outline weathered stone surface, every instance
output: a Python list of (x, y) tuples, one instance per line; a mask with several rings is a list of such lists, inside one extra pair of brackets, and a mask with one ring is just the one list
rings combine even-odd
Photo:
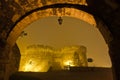
[[(35, 9), (43, 7), (47, 6), (48, 9), (49, 7), (49, 5), (59, 4), (59, 5), (55, 6), (51, 6), (54, 7), (52, 10), (53, 10), (53, 14), (56, 15), (57, 11), (53, 9), (57, 7), (58, 7), (64, 3), (75, 4), (73, 5), (65, 6), (68, 7), (75, 7), (77, 3), (78, 4), (76, 8), (79, 9), (81, 9), (89, 12), (94, 15), (95, 19), (98, 20), (95, 18), (97, 17), (104, 22), (105, 26), (100, 26), (102, 27), (100, 28), (99, 29), (104, 32), (101, 32), (105, 39), (105, 36), (107, 41), (108, 40), (111, 38), (108, 38), (108, 36), (112, 37), (112, 41), (110, 40), (111, 42), (108, 41), (109, 50), (112, 62), (115, 69), (116, 74), (117, 76), (117, 80), (120, 80), (120, 68), (119, 70), (120, 62), (120, 49), (119, 51), (120, 47), (120, 22), (119, 24), (120, 18), (120, 1), (118, 0), (83, 0), (0, 0), (0, 50), (3, 51), (5, 50), (1, 50), (6, 48), (2, 47), (7, 44), (3, 42), (6, 41), (10, 33), (14, 32), (14, 29), (13, 31), (14, 26), (27, 16), (33, 12), (34, 12)], [(79, 6), (82, 5), (86, 5), (86, 1), (88, 5), (89, 6)], [(15, 37), (12, 37), (14, 38), (10, 39), (11, 41), (15, 39)], [(106, 26), (108, 28), (104, 30), (106, 31), (103, 31)], [(8, 47), (6, 50), (9, 52)], [(20, 30), (18, 29), (22, 27), (19, 27), (19, 28), (15, 30)], [(28, 17), (30, 19), (25, 19), (27, 20), (32, 19)], [(16, 36), (16, 34), (15, 34), (12, 36)], [(99, 24), (99, 21), (96, 22)], [(65, 4), (64, 4), (64, 6), (67, 5)], [(108, 35), (107, 37), (106, 36), (106, 34)], [(43, 13), (42, 13), (40, 14), (45, 14)], [(67, 14), (70, 15), (70, 13)], [(34, 16), (33, 16), (31, 17), (36, 17)], [(45, 8), (41, 8), (43, 9)], [(70, 12), (69, 10), (68, 12)], [(22, 25), (18, 25), (20, 26)], [(10, 47), (9, 49), (11, 49)], [(111, 34), (109, 35), (108, 34)]]

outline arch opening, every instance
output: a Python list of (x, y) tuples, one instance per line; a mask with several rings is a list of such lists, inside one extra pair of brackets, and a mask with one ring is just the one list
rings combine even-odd
[[(19, 22), (15, 25), (15, 27), (10, 31), (10, 35), (8, 36), (7, 43), (8, 43), (8, 45), (10, 45), (10, 49), (12, 49), (13, 46), (13, 47), (18, 37), (19, 37), (19, 35), (21, 34), (22, 30), (27, 26), (28, 26), (29, 24), (32, 23), (33, 21), (38, 20), (38, 16), (35, 15), (33, 15), (35, 12), (32, 13), (32, 14), (29, 15), (29, 17), (27, 16), (21, 20), (19, 20)], [(24, 5), (22, 6), (22, 4), (19, 5), (22, 6), (23, 9), (25, 9), (26, 11), (22, 11), (25, 13), (28, 11), (32, 10), (32, 9), (35, 9), (36, 7), (38, 7), (38, 6), (41, 7), (41, 6), (45, 6), (46, 4), (43, 4), (41, 5), (41, 2), (40, 5), (32, 5), (28, 7), (28, 6)], [(100, 30), (101, 33), (102, 33), (102, 31), (103, 31), (103, 33), (105, 32), (107, 32), (108, 34), (107, 34), (107, 37), (106, 36), (104, 38), (107, 43), (107, 40), (109, 40), (110, 37), (109, 37), (110, 35), (109, 32), (108, 33), (106, 29), (104, 29), (104, 27), (102, 27), (103, 30)], [(13, 20), (15, 22), (19, 18), (19, 16), (22, 16), (23, 14), (20, 14), (15, 20)], [(46, 11), (46, 13), (49, 13), (49, 11)], [(75, 16), (75, 14), (73, 14), (73, 18)], [(34, 17), (34, 18), (30, 18), (30, 15), (31, 15), (31, 17)], [(97, 21), (97, 27), (98, 27), (98, 21)], [(69, 10), (68, 12), (71, 12), (71, 10)], [(51, 14), (50, 15), (49, 14), (47, 16), (51, 16)], [(103, 34), (103, 36), (106, 35), (106, 34)], [(25, 21), (29, 21), (25, 23)], [(34, 7), (31, 7), (31, 6), (34, 6)], [(52, 16), (57, 14), (54, 14)], [(23, 27), (20, 27), (20, 26), (23, 26)], [(109, 44), (109, 41), (108, 41), (108, 44)], [(69, 17), (70, 15), (68, 14)], [(66, 0), (66, 2), (68, 1)], [(64, 1), (62, 1), (64, 3)], [(31, 7), (30, 9), (29, 7)], [(78, 13), (77, 11), (76, 13)], [(34, 18), (36, 18), (35, 20)], [(19, 32), (19, 30), (21, 31)], [(17, 33), (16, 31), (18, 31)], [(8, 68), (7, 70), (9, 70)], [(7, 74), (9, 74), (8, 72)], [(41, 1), (41, 0), (38, 1)], [(40, 17), (39, 17), (40, 20)], [(98, 28), (101, 29), (101, 28)], [(9, 49), (6, 49), (9, 50)], [(72, 3), (73, 3), (74, 1)], [(37, 15), (39, 15), (37, 14)], [(85, 20), (87, 22), (86, 20)], [(104, 30), (106, 30), (104, 31)], [(89, 59), (89, 60), (91, 60)], [(47, 1), (47, 0), (46, 1)], [(60, 0), (61, 1), (61, 0)], [(68, 0), (69, 1), (69, 0)], [(7, 1), (6, 1), (7, 2)], [(27, 4), (27, 3), (26, 3)], [(35, 3), (36, 4), (36, 3)], [(52, 3), (51, 3), (52, 4)], [(47, 9), (46, 9), (47, 10)], [(53, 10), (54, 11), (54, 10)], [(44, 11), (43, 11), (44, 12)], [(55, 12), (56, 13), (56, 12)], [(78, 18), (78, 17), (77, 17)], [(14, 19), (14, 18), (13, 18)], [(31, 20), (30, 20), (31, 19)], [(89, 22), (89, 21), (88, 21)], [(101, 24), (101, 23), (100, 23)], [(103, 25), (104, 26), (104, 25)], [(18, 26), (19, 26), (19, 27)], [(109, 30), (108, 30), (109, 31)], [(9, 33), (8, 33), (9, 34)]]
[[(8, 40), (7, 38), (7, 43), (8, 41), (9, 45), (13, 46), (15, 43), (15, 42), (20, 35), (21, 33), (24, 29), (25, 28), (33, 22), (39, 19), (42, 19), (49, 16), (62, 16), (60, 15), (65, 16), (67, 16), (76, 18), (84, 21), (90, 24), (91, 25), (93, 26), (91, 27), (95, 27), (99, 26), (97, 25), (95, 20), (93, 16), (90, 14), (80, 10), (73, 8), (47, 8), (49, 9), (41, 10), (34, 12), (27, 16), (19, 22), (18, 22), (9, 35)], [(110, 38), (108, 33), (107, 35), (107, 40), (109, 40), (108, 38)], [(106, 29), (103, 28), (105, 33)], [(105, 39), (106, 41), (106, 38)], [(31, 61), (30, 62), (31, 64)]]
[[(58, 16), (50, 16), (52, 17), (47, 17), (36, 21), (31, 24), (26, 28), (23, 30), (28, 34), (24, 36), (20, 36), (17, 41), (19, 47), (20, 47), (22, 55), (20, 56), (22, 57), (21, 62), (20, 71), (40, 71), (40, 69), (36, 67), (38, 69), (35, 69), (36, 64), (39, 68), (40, 66), (41, 65), (45, 65), (49, 67), (46, 69), (41, 69), (41, 71), (46, 72), (50, 66), (52, 64), (46, 64), (49, 63), (54, 63), (52, 62), (47, 62), (49, 61), (53, 61), (51, 57), (54, 54), (48, 55), (50, 57), (42, 60), (40, 55), (39, 57), (40, 58), (35, 58), (38, 57), (37, 55), (42, 54), (44, 55), (42, 57), (46, 56), (44, 54), (44, 53), (48, 54), (52, 53), (62, 55), (66, 55), (55, 59), (59, 59), (58, 62), (61, 62), (60, 65), (62, 66), (64, 65), (64, 67), (60, 68), (59, 66), (59, 69), (66, 69), (64, 64), (61, 64), (65, 62), (63, 57), (68, 56), (67, 53), (71, 54), (72, 55), (68, 57), (73, 57), (75, 52), (77, 51), (75, 48), (82, 46), (85, 46), (86, 50), (84, 54), (85, 54), (86, 58), (85, 56), (83, 62), (85, 65), (81, 65), (80, 67), (84, 66), (85, 67), (104, 67), (111, 68), (111, 63), (108, 51), (108, 47), (104, 39), (99, 31), (97, 27), (94, 27), (91, 25), (82, 20), (71, 17), (66, 16), (62, 16), (63, 22), (62, 26), (58, 24)], [(88, 60), (86, 59), (91, 58), (93, 59), (93, 62), (89, 62), (85, 61), (84, 60)], [(70, 64), (73, 65), (72, 60), (73, 60), (72, 58), (68, 59), (66, 58), (67, 59), (66, 62), (71, 60)], [(65, 49), (68, 49), (68, 51), (64, 52)], [(25, 57), (27, 57), (29, 58), (27, 59), (25, 60)], [(46, 63), (40, 63), (38, 62), (43, 62), (42, 61)], [(29, 65), (33, 65), (34, 63), (34, 66), (33, 67)], [(101, 59), (104, 57), (106, 59)], [(35, 57), (34, 53), (37, 56)], [(79, 55), (82, 57), (81, 55), (81, 54)], [(63, 49), (63, 53), (62, 51)], [(31, 56), (29, 57), (27, 56)], [(40, 65), (38, 65), (39, 63)], [(26, 65), (26, 69), (25, 67)], [(29, 66), (29, 70), (28, 68)], [(72, 52), (69, 52), (70, 51)], [(36, 53), (39, 53), (37, 54)]]

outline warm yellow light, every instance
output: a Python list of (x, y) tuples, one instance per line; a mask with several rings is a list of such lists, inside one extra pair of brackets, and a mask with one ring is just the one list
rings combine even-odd
[[(71, 66), (87, 66), (87, 61), (86, 63), (87, 59), (85, 54), (87, 53), (83, 50), (85, 49), (81, 46), (74, 46), (66, 47), (59, 49), (55, 49), (51, 47), (47, 46), (39, 45), (31, 45), (33, 46), (29, 46), (27, 49), (25, 54), (21, 56), (20, 68), (19, 71), (32, 72), (47, 72), (52, 66), (52, 69), (56, 69), (59, 70), (57, 69), (61, 70), (67, 68), (65, 67), (69, 68)], [(77, 59), (75, 53), (79, 53), (77, 55)], [(80, 56), (80, 60), (79, 58)]]
[(67, 60), (69, 61), (65, 61), (64, 64), (66, 66), (74, 66), (73, 61), (71, 60)]
[(24, 72), (25, 71), (31, 71), (33, 67), (31, 64), (26, 64)]
[(27, 64), (26, 66), (25, 64), (25, 68), (24, 71), (27, 72), (40, 72), (38, 71), (42, 72), (45, 72), (42, 68), (41, 66), (36, 66), (31, 64)]
[(37, 72), (41, 71), (42, 73), (42, 69), (39, 65), (39, 67), (33, 68), (35, 69), (31, 71)]

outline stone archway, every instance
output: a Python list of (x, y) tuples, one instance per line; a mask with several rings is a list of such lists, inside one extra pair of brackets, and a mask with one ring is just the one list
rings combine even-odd
[(39, 19), (41, 19), (45, 17), (52, 16), (59, 16), (57, 17), (62, 16), (68, 16), (77, 18), (82, 20), (94, 26), (95, 28), (97, 26), (96, 22), (93, 16), (90, 14), (86, 12), (73, 8), (48, 8), (48, 9), (36, 11), (27, 16), (19, 22), (18, 21), (18, 25), (17, 23), (16, 25), (12, 30), (9, 35), (7, 41), (8, 44), (9, 42), (9, 45), (14, 45), (16, 41), (16, 40), (19, 36), (23, 30), (25, 28), (30, 24), (35, 21)]
[[(6, 21), (7, 24), (9, 24), (9, 25), (6, 25), (6, 28), (3, 31), (1, 31), (1, 37), (5, 38), (3, 40), (5, 39), (6, 40), (8, 41), (6, 43), (10, 44), (8, 46), (11, 46), (11, 44), (14, 44), (15, 34), (14, 37), (13, 37), (13, 33), (15, 32), (16, 36), (17, 37), (19, 34), (16, 33), (14, 27), (19, 25), (20, 26), (19, 24), (20, 24), (19, 22), (21, 22), (22, 25), (21, 26), (25, 26), (26, 25), (27, 26), (29, 23), (25, 23), (23, 22), (23, 20), (25, 18), (26, 20), (29, 20), (29, 22), (32, 22), (32, 20), (31, 21), (29, 19), (33, 19), (34, 22), (35, 18), (30, 18), (30, 16), (32, 17), (38, 17), (38, 16), (36, 16), (37, 15), (37, 13), (39, 14), (40, 13), (41, 14), (38, 10), (43, 10), (41, 11), (43, 15), (44, 11), (47, 11), (48, 12), (48, 14), (46, 14), (46, 16), (54, 16), (55, 14), (56, 16), (60, 16), (60, 13), (62, 11), (63, 14), (62, 14), (64, 16), (65, 15), (65, 16), (71, 16), (71, 17), (79, 17), (79, 19), (82, 19), (84, 21), (88, 22), (89, 23), (95, 26), (97, 24), (97, 26), (102, 34), (106, 42), (109, 44), (109, 41), (111, 41), (111, 35), (105, 24), (103, 24), (103, 22), (101, 22), (101, 20), (99, 20), (96, 15), (93, 16), (95, 17), (95, 20), (92, 20), (91, 18), (90, 19), (84, 15), (85, 12), (83, 12), (83, 11), (86, 11), (89, 12), (87, 14), (89, 13), (95, 14), (89, 7), (87, 7), (87, 3), (86, 0), (77, 0), (77, 1), (70, 1), (70, 0), (65, 0), (64, 2), (63, 0), (58, 0), (56, 1), (56, 0), (37, 0), (37, 1), (34, 1), (34, 0), (33, 1), (28, 1), (28, 0), (25, 1), (13, 0), (13, 1), (2, 1), (1, 4), (4, 4), (5, 3), (5, 6), (8, 6), (8, 8), (6, 8), (6, 10), (1, 13), (3, 16), (5, 11), (6, 12), (7, 10), (10, 10), (10, 12), (9, 13), (11, 13), (11, 14), (5, 14), (10, 16), (6, 16), (7, 18), (6, 19), (9, 19), (10, 18), (10, 20), (7, 20), (11, 22), (8, 22)], [(69, 8), (70, 9), (71, 8), (75, 9), (73, 11), (75, 10), (76, 14), (73, 12), (71, 13), (69, 10), (67, 11), (67, 9), (65, 10), (64, 8)], [(80, 14), (81, 15), (81, 18), (77, 15), (76, 14)], [(63, 9), (57, 9), (57, 8), (63, 8)], [(29, 15), (30, 15), (29, 17), (25, 17)], [(80, 10), (84, 10), (80, 12)], [(83, 16), (85, 16), (84, 18), (82, 18)], [(95, 20), (96, 20), (96, 23), (95, 23)], [(8, 6), (9, 4), (10, 6)], [(51, 11), (49, 11), (51, 9)], [(33, 12), (35, 12), (34, 14)], [(41, 16), (42, 18), (43, 16)], [(23, 25), (24, 23), (25, 25)], [(13, 40), (12, 38), (14, 38)], [(29, 19), (26, 19), (29, 18)], [(20, 27), (23, 28), (23, 27)], [(10, 4), (10, 3), (12, 3)], [(52, 8), (54, 8), (52, 9)], [(15, 11), (17, 11), (15, 12)], [(56, 13), (58, 13), (56, 14)], [(5, 18), (3, 17), (3, 18)], [(37, 18), (36, 19), (37, 20)], [(55, 9), (56, 8), (56, 9)], [(48, 10), (48, 11), (47, 10)], [(82, 12), (83, 12), (83, 13)], [(13, 13), (13, 14), (12, 13)], [(39, 16), (40, 17), (40, 16)], [(45, 17), (45, 16), (44, 17)], [(23, 24), (22, 23), (23, 23)], [(20, 31), (20, 30), (19, 30)], [(20, 32), (19, 32), (20, 33)], [(13, 42), (13, 43), (12, 43)]]
[[(52, 16), (68, 16), (77, 18), (82, 20), (94, 26), (95, 27), (97, 27), (103, 36), (106, 42), (106, 43), (110, 44), (109, 43), (112, 39), (111, 33), (110, 32), (107, 27), (98, 17), (93, 14), (93, 15), (89, 13), (89, 11), (86, 12), (85, 8), (81, 8), (79, 9), (75, 6), (77, 5), (69, 4), (55, 4), (57, 5), (52, 5), (51, 7), (51, 5), (44, 8), (45, 7), (34, 9), (36, 10), (32, 10), (26, 15), (27, 14), (23, 15), (22, 19), (20, 18), (21, 19), (17, 21), (14, 27), (11, 28), (7, 37), (7, 42), (9, 45), (13, 45), (15, 44), (14, 40), (16, 41), (17, 38), (20, 34), (23, 29), (33, 22), (39, 19), (41, 19), (45, 17)], [(71, 7), (72, 6), (74, 7)]]
[[(96, 21), (95, 22), (95, 18), (90, 14), (86, 12), (73, 8), (68, 8), (64, 7), (62, 8), (50, 8), (43, 10), (39, 10), (35, 11), (28, 15), (19, 22), (18, 22), (9, 35), (8, 39), (7, 40), (9, 44), (10, 46), (11, 44), (11, 47), (14, 45), (17, 39), (21, 33), (24, 29), (25, 28), (30, 24), (35, 21), (39, 19), (40, 19), (50, 16), (59, 16), (57, 17), (62, 16), (68, 16), (77, 18), (82, 20), (94, 26), (95, 27), (99, 28), (100, 32), (101, 32), (105, 39), (106, 43), (110, 43), (109, 42), (111, 39), (109, 31), (107, 31), (107, 29), (105, 25), (104, 23), (103, 25), (103, 22), (97, 18), (96, 17)], [(96, 23), (97, 20), (97, 25)]]
[[(60, 12), (62, 11), (63, 14), (61, 15), (65, 16), (69, 16), (78, 18), (83, 20), (84, 21), (88, 22), (90, 24), (96, 26), (94, 27), (98, 27), (104, 38), (107, 43), (109, 44), (109, 42), (111, 39), (111, 35), (105, 24), (103, 24), (103, 22), (97, 18), (96, 17), (96, 16), (92, 17), (94, 16), (90, 15), (87, 13), (83, 11), (81, 11), (78, 9), (73, 8), (69, 8), (71, 6), (68, 6), (68, 8), (65, 8), (65, 6), (61, 7), (61, 9), (58, 5), (58, 8), (53, 6), (55, 8), (49, 8), (49, 5), (52, 5), (52, 3), (48, 4), (50, 3), (46, 3), (43, 5), (42, 6), (47, 5), (48, 5), (47, 9), (43, 9), (43, 10), (38, 9), (38, 11), (35, 10), (35, 11), (33, 10), (38, 7), (42, 7), (40, 6), (35, 7), (37, 6), (35, 6), (33, 9), (27, 8), (29, 7), (25, 8), (26, 6), (27, 5), (21, 6), (26, 9), (26, 12), (32, 11), (31, 13), (25, 16), (24, 17), (24, 13), (23, 15), (20, 15), (16, 16), (16, 15), (12, 18), (13, 22), (17, 23), (15, 24), (16, 25), (12, 27), (9, 32), (10, 32), (7, 37), (7, 42), (10, 47), (9, 49), (11, 49), (13, 45), (14, 45), (16, 40), (24, 28), (28, 26), (29, 24), (38, 19), (43, 18), (48, 16), (52, 16), (57, 15), (55, 16), (60, 16), (61, 14)], [(17, 20), (19, 16), (22, 16), (23, 18), (17, 21)], [(69, 2), (69, 0), (67, 1), (65, 1), (66, 2), (74, 4), (77, 4), (75, 3)], [(64, 3), (65, 2), (63, 1), (60, 3)], [(72, 12), (74, 13), (71, 13), (71, 11), (72, 9), (73, 10)], [(74, 6), (74, 5), (69, 4), (69, 5)], [(80, 14), (81, 15), (76, 15), (76, 14)], [(43, 16), (39, 15), (42, 14)], [(45, 14), (47, 16), (44, 16)], [(61, 5), (63, 4), (58, 4)], [(87, 16), (85, 17), (82, 16)], [(45, 2), (47, 2), (46, 0)], [(54, 4), (56, 4), (55, 2)], [(66, 5), (65, 3), (64, 5)], [(75, 10), (75, 14), (74, 12)], [(95, 19), (93, 18), (95, 17)], [(96, 21), (94, 20), (96, 19)], [(28, 2), (29, 4), (29, 1)]]

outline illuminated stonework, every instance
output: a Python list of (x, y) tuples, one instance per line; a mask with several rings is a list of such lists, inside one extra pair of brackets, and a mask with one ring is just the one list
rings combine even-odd
[(29, 46), (24, 54), (21, 55), (21, 59), (19, 71), (26, 71), (41, 72), (47, 72), (49, 70), (61, 70), (68, 69), (70, 66), (75, 67), (73, 66), (78, 67), (82, 66), (87, 67), (86, 49), (84, 46), (73, 46), (65, 47), (61, 49), (57, 50), (53, 48), (48, 46), (38, 45), (31, 45), (33, 46)]

